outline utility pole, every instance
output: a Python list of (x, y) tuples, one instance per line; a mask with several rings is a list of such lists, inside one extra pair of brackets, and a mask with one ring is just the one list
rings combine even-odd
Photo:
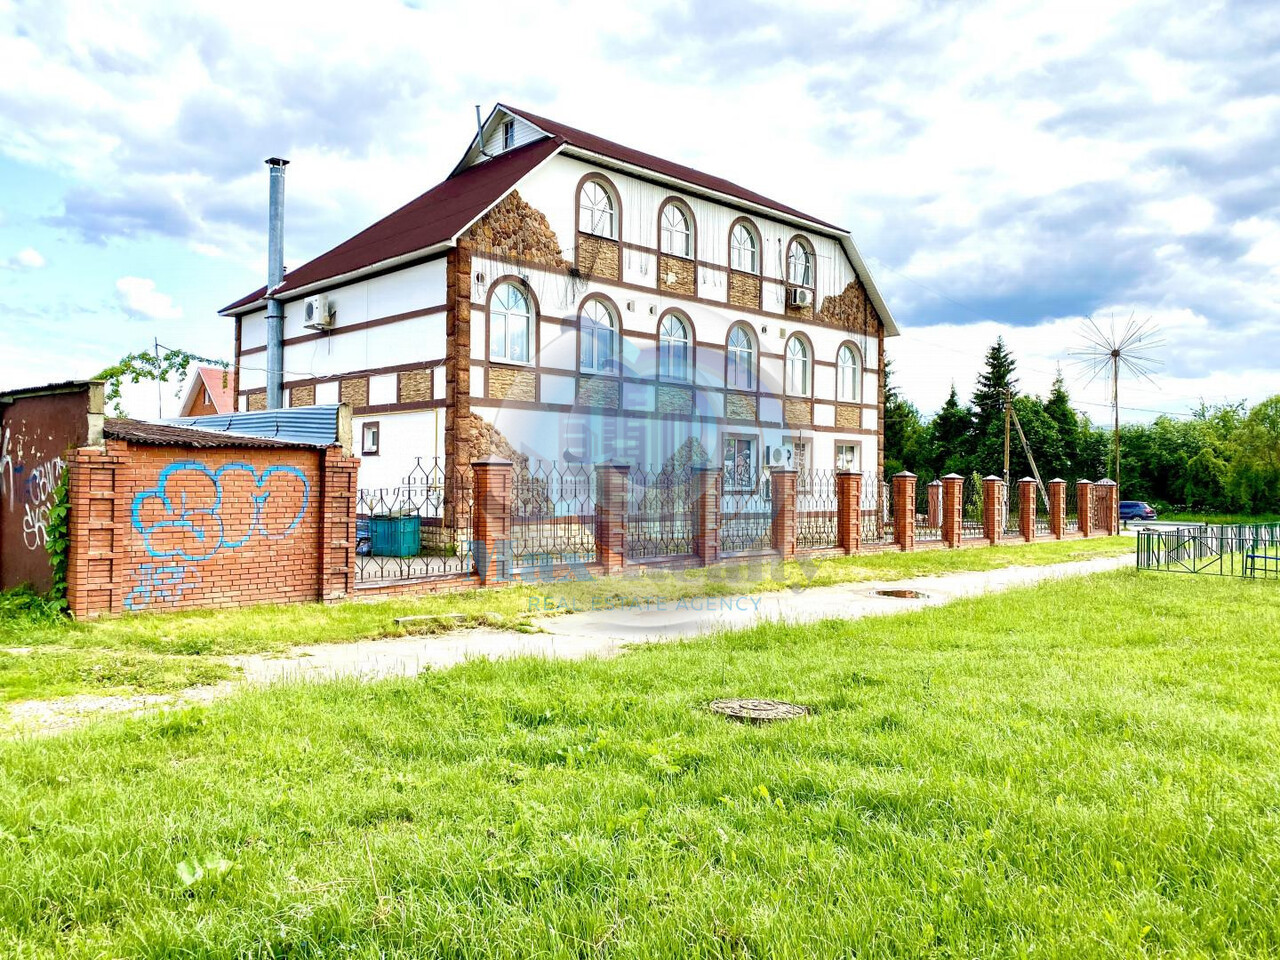
[(1003, 476), (1007, 493), (1010, 480), (1010, 437), (1012, 408), (1010, 391), (1006, 390), (1005, 416), (1004, 427), (1004, 465)]
[(163, 393), (162, 381), (160, 376), (161, 366), (161, 361), (160, 348), (158, 342), (158, 336), (153, 341), (156, 360), (157, 381), (157, 399), (158, 403), (157, 412), (157, 419), (162, 419)]
[(1112, 374), (1114, 420), (1114, 479), (1118, 492), (1120, 481), (1120, 424), (1118, 400), (1118, 374), (1120, 351), (1116, 348), (1112, 353), (1112, 363), (1113, 367)]

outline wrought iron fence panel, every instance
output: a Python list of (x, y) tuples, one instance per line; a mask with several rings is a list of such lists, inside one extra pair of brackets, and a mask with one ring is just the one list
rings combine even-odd
[(797, 481), (796, 523), (797, 527), (797, 547), (803, 549), (831, 548), (838, 545), (838, 529), (837, 525), (838, 503), (835, 470), (813, 471), (799, 475)]
[(730, 477), (726, 476), (721, 496), (720, 527), (720, 550), (722, 554), (729, 554), (766, 551), (772, 548), (772, 523), (773, 507), (770, 483), (768, 477), (754, 477), (749, 485), (730, 482)]
[(1272, 580), (1280, 580), (1280, 524), (1256, 525), (1206, 526), (1163, 530), (1142, 530), (1137, 532), (1137, 565), (1139, 569)]
[(1075, 484), (1068, 484), (1065, 493), (1064, 518), (1064, 530), (1077, 530), (1079, 525), (1078, 498), (1078, 490)]
[(893, 542), (894, 537), (892, 483), (871, 475), (865, 475), (863, 479), (860, 508), (861, 542), (868, 544), (881, 544)]
[(420, 459), (398, 487), (358, 489), (356, 505), (356, 582), (366, 584), (468, 574), (473, 571), (471, 506), (472, 502), (471, 475), (468, 470), (457, 470), (448, 475), (440, 458)]
[(698, 479), (690, 466), (678, 467), (665, 466), (658, 469), (631, 469), (628, 496), (626, 539), (626, 555), (628, 559), (676, 557), (692, 554), (694, 549), (696, 488)]
[(985, 535), (983, 487), (981, 481), (966, 480), (963, 487), (962, 501), (961, 538), (983, 538)]
[(1048, 537), (1051, 532), (1051, 528), (1049, 508), (1048, 504), (1041, 498), (1037, 489), (1036, 511), (1034, 517), (1034, 528), (1037, 538)]
[(916, 488), (915, 521), (914, 539), (919, 542), (940, 541), (942, 537), (942, 509), (941, 484), (918, 484)]
[(510, 557), (513, 571), (517, 572), (563, 564), (590, 563), (596, 560), (595, 523), (595, 485), (593, 468), (589, 466), (545, 461), (516, 464), (513, 472)]
[(1005, 536), (1021, 536), (1021, 508), (1019, 492), (1015, 487), (1006, 486), (1005, 493), (1005, 513), (1004, 532)]

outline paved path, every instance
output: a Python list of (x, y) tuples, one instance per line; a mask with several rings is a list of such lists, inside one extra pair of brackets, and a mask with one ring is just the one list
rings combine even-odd
[[(902, 580), (870, 582), (737, 596), (670, 601), (646, 609), (608, 610), (563, 615), (538, 621), (544, 632), (531, 634), (489, 629), (466, 630), (448, 634), (298, 647), (283, 656), (254, 655), (229, 657), (228, 662), (243, 669), (243, 680), (195, 688), (177, 695), (99, 696), (86, 695), (43, 701), (26, 701), (9, 706), (9, 732), (52, 733), (76, 727), (94, 716), (165, 709), (212, 701), (234, 692), (244, 682), (260, 684), (289, 679), (376, 678), (414, 675), (426, 669), (450, 667), (478, 657), (497, 658), (528, 655), (567, 659), (614, 655), (628, 644), (672, 640), (769, 621), (801, 623), (830, 618), (855, 619), (919, 609), (963, 598), (1060, 578), (1108, 571), (1132, 565), (1132, 555), (1052, 565), (1008, 568)], [(914, 600), (877, 596), (877, 590), (911, 590), (924, 595)]]
[[(744, 628), (763, 621), (808, 622), (831, 618), (853, 619), (919, 609), (957, 599), (1060, 578), (1108, 571), (1133, 565), (1132, 555), (1061, 564), (1003, 569), (881, 582), (867, 582), (756, 594), (671, 601), (647, 609), (607, 610), (562, 615), (538, 622), (545, 632), (530, 634), (482, 628), (438, 635), (299, 647), (284, 657), (257, 655), (228, 658), (242, 669), (248, 682), (267, 682), (289, 678), (369, 677), (412, 676), (426, 669), (449, 667), (477, 657), (497, 658), (528, 655), (567, 659), (612, 655), (628, 644), (679, 639), (723, 629)], [(877, 590), (912, 590), (926, 595), (916, 600), (877, 596)]]

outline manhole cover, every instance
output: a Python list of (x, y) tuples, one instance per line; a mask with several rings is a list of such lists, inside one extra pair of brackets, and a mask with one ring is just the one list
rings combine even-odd
[(899, 599), (924, 599), (928, 597), (928, 594), (917, 590), (909, 589), (890, 589), (873, 591), (875, 595)]
[(732, 719), (744, 722), (760, 723), (792, 719), (809, 714), (809, 707), (777, 700), (761, 699), (720, 699), (710, 703), (709, 708), (712, 712), (720, 713)]

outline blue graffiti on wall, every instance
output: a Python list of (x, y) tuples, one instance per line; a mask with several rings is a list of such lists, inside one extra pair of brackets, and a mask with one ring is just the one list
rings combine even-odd
[[(197, 461), (178, 461), (164, 468), (154, 488), (137, 493), (132, 506), (132, 526), (139, 532), (149, 555), (157, 559), (175, 558), (196, 563), (207, 560), (222, 550), (233, 550), (249, 543), (257, 535), (274, 541), (289, 537), (301, 522), (309, 506), (310, 488), (305, 472), (295, 466), (273, 465), (259, 472), (247, 463), (235, 462), (213, 469)], [(224, 504), (227, 484), (237, 482), (253, 503), (248, 511), (243, 503)], [(273, 495), (277, 504), (287, 503), (282, 509), (273, 509)], [(296, 499), (285, 501), (288, 493), (297, 495)]]
[(130, 611), (138, 611), (144, 609), (154, 601), (161, 602), (177, 602), (186, 590), (197, 587), (201, 582), (198, 570), (182, 565), (142, 564), (139, 569), (140, 583), (128, 594), (123, 603), (125, 608)]

